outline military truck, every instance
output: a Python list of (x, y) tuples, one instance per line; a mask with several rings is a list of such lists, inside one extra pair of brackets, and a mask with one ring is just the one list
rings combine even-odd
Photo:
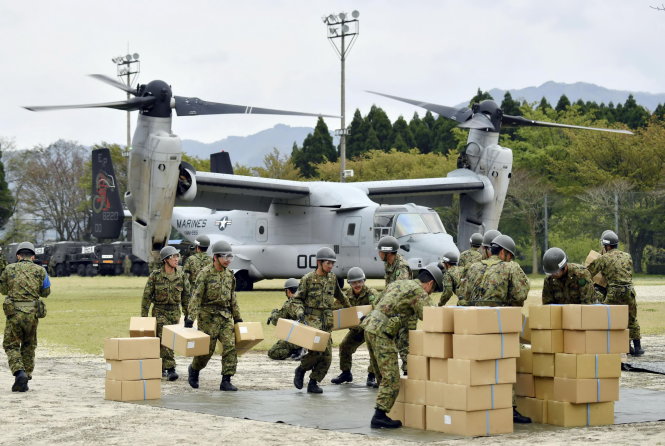
[(149, 272), (148, 264), (139, 258), (132, 254), (132, 246), (131, 242), (117, 241), (115, 242), (97, 245), (96, 252), (99, 259), (99, 274), (106, 275), (122, 275), (124, 272), (124, 260), (127, 255), (131, 263), (131, 274), (138, 276), (147, 276)]
[(46, 246), (45, 249), (50, 249), (50, 258), (48, 262), (48, 268), (52, 275), (60, 277), (72, 274), (77, 274), (81, 276), (92, 276), (97, 275), (98, 271), (99, 260), (95, 251), (95, 246), (87, 242), (64, 241), (54, 243)]

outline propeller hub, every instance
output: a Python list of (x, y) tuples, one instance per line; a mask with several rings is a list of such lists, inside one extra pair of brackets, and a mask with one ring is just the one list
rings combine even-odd
[(503, 114), (503, 112), (499, 106), (492, 100), (484, 100), (477, 104), (473, 104), (472, 108), (473, 114), (481, 113), (487, 116), (491, 122), (495, 129), (487, 129), (491, 131), (499, 132), (501, 125)]
[(155, 80), (146, 84), (140, 85), (137, 92), (139, 97), (154, 98), (154, 101), (144, 106), (140, 109), (140, 113), (147, 116), (167, 118), (171, 116), (171, 106), (172, 92), (171, 88), (166, 82), (159, 80)]

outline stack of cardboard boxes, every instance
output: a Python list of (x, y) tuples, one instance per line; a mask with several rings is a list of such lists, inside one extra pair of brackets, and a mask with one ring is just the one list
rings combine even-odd
[(628, 306), (592, 305), (542, 305), (529, 307), (529, 320), (531, 328), (531, 349), (522, 350), (518, 363), (518, 376), (516, 389), (518, 410), (524, 415), (531, 417), (534, 422), (566, 426), (605, 425), (614, 423), (614, 403), (619, 397), (619, 379), (621, 371), (621, 354), (628, 351)]

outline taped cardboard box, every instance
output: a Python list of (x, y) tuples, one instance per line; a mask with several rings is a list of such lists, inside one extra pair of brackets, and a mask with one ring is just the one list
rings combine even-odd
[(562, 316), (562, 328), (568, 330), (623, 330), (628, 328), (628, 305), (582, 305), (572, 304), (564, 306)]
[(453, 359), (448, 359), (448, 383), (472, 386), (477, 386), (495, 384), (514, 383), (516, 380), (516, 358), (505, 358), (507, 359), (483, 360)]
[(506, 384), (471, 386), (452, 384), (444, 384), (445, 388), (445, 407), (448, 409), (468, 411), (473, 411), (491, 409), (496, 409), (512, 407), (512, 384)]
[(534, 398), (517, 396), (516, 399), (516, 408), (519, 413), (530, 418), (535, 423), (545, 424), (547, 421), (547, 401)]
[(553, 378), (555, 375), (555, 354), (551, 353), (533, 353), (533, 375), (540, 377), (548, 377)]
[(330, 333), (305, 325), (301, 324), (296, 321), (280, 318), (278, 320), (275, 332), (275, 336), (280, 339), (310, 350), (317, 351), (325, 351), (331, 336)]
[(535, 397), (535, 383), (534, 376), (529, 373), (517, 373), (516, 381), (515, 386), (515, 395), (519, 396), (530, 397)]
[(516, 367), (518, 373), (533, 373), (533, 354), (531, 349), (520, 349), (520, 355), (517, 359)]
[(407, 377), (402, 376), (400, 379), (399, 386), (399, 390), (396, 401), (401, 402), (405, 402), (405, 392)]
[(188, 328), (178, 325), (163, 325), (161, 344), (168, 348), (173, 350), (177, 354), (188, 357), (204, 355), (208, 354), (210, 350), (210, 336), (207, 334), (194, 328)]
[(353, 327), (360, 325), (360, 319), (370, 313), (373, 309), (372, 305), (365, 305), (361, 306), (357, 306), (339, 309), (333, 311), (333, 330), (338, 330)]
[(522, 328), (520, 334), (520, 342), (526, 344), (530, 344), (531, 342), (531, 328), (530, 324), (529, 317), (523, 314), (522, 315)]
[(429, 381), (448, 382), (448, 365), (447, 363), (448, 359), (438, 358), (429, 358)]
[(519, 334), (516, 333), (498, 334), (465, 335), (457, 334), (453, 334), (453, 358), (482, 360), (491, 359), (516, 358), (520, 356)]
[(261, 323), (257, 322), (239, 322), (241, 323), (236, 323), (234, 327), (236, 343), (236, 351), (238, 356), (239, 356), (247, 352), (264, 339), (263, 329)]
[(531, 348), (534, 353), (552, 353), (563, 352), (564, 347), (563, 330), (539, 330), (533, 329), (531, 337), (532, 341)]
[(554, 381), (554, 393), (556, 396), (556, 400), (574, 403), (587, 403), (598, 402), (615, 401), (619, 399), (619, 378), (578, 379), (560, 378), (555, 376)]
[(564, 346), (563, 353), (589, 354), (612, 353), (628, 353), (629, 347), (629, 330), (563, 330), (564, 334)]
[(138, 380), (161, 379), (162, 375), (162, 361), (159, 357), (152, 359), (124, 360), (107, 360), (106, 365), (106, 379), (119, 381)]
[(404, 426), (407, 427), (424, 430), (426, 428), (425, 409), (425, 404), (416, 404), (404, 403)]
[(554, 425), (568, 427), (610, 425), (614, 424), (614, 402), (608, 402), (581, 404), (574, 404), (567, 402), (553, 401), (547, 401), (547, 423)]
[(446, 409), (442, 407), (438, 406), (426, 405), (426, 429), (429, 431), (446, 432), (445, 417), (446, 413)]
[(404, 403), (423, 405), (426, 403), (426, 394), (427, 390), (426, 385), (427, 381), (421, 380), (406, 379), (404, 382), (405, 387), (404, 394)]
[(409, 354), (417, 355), (422, 356), (424, 355), (424, 330), (409, 330)]
[(122, 381), (107, 379), (105, 381), (105, 399), (116, 401), (134, 401), (159, 399), (161, 396), (161, 376), (160, 379), (142, 380)]
[(428, 362), (428, 358), (424, 356), (412, 355), (407, 355), (408, 373), (408, 378), (418, 380), (428, 380), (429, 371)]
[(423, 330), (429, 332), (452, 333), (454, 329), (454, 312), (456, 309), (462, 307), (448, 306), (437, 307), (435, 306), (428, 306), (423, 308)]
[[(534, 377), (535, 398), (543, 400), (548, 400), (553, 399), (555, 395), (554, 388), (554, 378), (546, 377)], [(557, 394), (557, 399), (559, 399), (558, 396)]]
[(449, 333), (442, 333), (424, 332), (424, 338), (423, 355), (428, 357), (445, 358), (449, 358), (453, 356), (453, 340), (452, 342), (453, 335)]
[(132, 337), (157, 337), (157, 322), (155, 317), (130, 317), (129, 336)]
[(555, 377), (578, 379), (601, 378), (619, 378), (621, 375), (621, 354), (577, 354), (557, 353), (555, 356)]
[(387, 414), (390, 419), (401, 421), (404, 425), (404, 403), (402, 402), (395, 402), (389, 413)]
[[(607, 280), (603, 277), (601, 273), (599, 273), (592, 277), (593, 282), (602, 287), (607, 289)], [(593, 250), (591, 250), (585, 260), (584, 265), (587, 266), (593, 262), (597, 258), (601, 256), (601, 254)]]
[(132, 338), (107, 338), (104, 342), (104, 358), (114, 360), (137, 359), (148, 359), (160, 357), (160, 340), (156, 337), (136, 337)]
[(521, 307), (459, 307), (454, 313), (454, 330), (455, 334), (481, 334), (504, 333), (520, 333), (522, 329), (522, 318)]
[(537, 329), (541, 330), (546, 329), (550, 330), (555, 329), (562, 329), (562, 309), (563, 305), (530, 305), (529, 310), (530, 326), (532, 330)]
[(446, 389), (445, 384), (447, 383), (432, 381), (426, 381), (426, 405), (430, 406), (434, 406), (445, 407), (445, 393)]
[(443, 431), (452, 434), (467, 436), (485, 436), (513, 432), (513, 417), (512, 408), (503, 408), (505, 409), (486, 410), (469, 412), (447, 409), (443, 419), (447, 430)]

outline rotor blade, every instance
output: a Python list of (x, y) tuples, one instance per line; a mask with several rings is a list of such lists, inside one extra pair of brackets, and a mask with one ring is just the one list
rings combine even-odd
[(89, 76), (100, 81), (133, 95), (136, 96), (136, 90), (132, 89), (124, 84), (114, 79), (102, 74), (90, 74)]
[(134, 111), (151, 104), (155, 101), (155, 97), (136, 97), (125, 101), (89, 104), (66, 105), (44, 106), (25, 106), (26, 109), (32, 111), (48, 111), (57, 110), (76, 109), (99, 108), (109, 108), (128, 111)]
[(444, 117), (461, 123), (466, 121), (471, 117), (472, 113), (470, 109), (465, 107), (461, 108), (457, 108), (435, 104), (409, 99), (399, 97), (372, 91), (368, 91), (366, 92), (382, 96), (421, 107), (432, 112)]
[(264, 114), (283, 115), (306, 116), (318, 117), (341, 118), (338, 116), (280, 110), (229, 104), (204, 101), (198, 98), (174, 96), (176, 112), (178, 116), (212, 115), (213, 114)]
[(464, 122), (458, 125), (458, 127), (463, 128), (487, 130), (495, 132), (496, 130), (488, 116), (483, 113), (475, 113), (471, 119)]
[(502, 124), (506, 126), (533, 126), (546, 127), (567, 128), (600, 131), (633, 135), (633, 132), (626, 130), (589, 127), (556, 123), (530, 120), (521, 116), (502, 115)]

